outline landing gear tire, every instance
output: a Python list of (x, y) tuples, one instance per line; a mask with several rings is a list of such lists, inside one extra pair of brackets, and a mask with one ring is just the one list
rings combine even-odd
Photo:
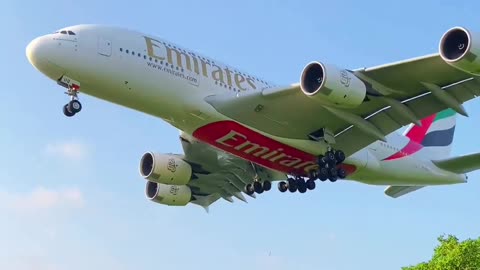
[(253, 187), (252, 184), (247, 184), (245, 188), (245, 193), (248, 195), (253, 195), (254, 193), (255, 192)]
[(304, 179), (302, 178), (300, 178), (296, 180), (296, 184), (299, 192), (301, 193), (305, 193), (307, 190), (306, 183)]
[(336, 182), (338, 178), (337, 171), (337, 169), (335, 168), (330, 168), (328, 173), (328, 179), (332, 182)]
[(263, 189), (264, 191), (268, 191), (271, 190), (272, 184), (270, 181), (264, 181), (263, 184)]
[(345, 161), (345, 159), (346, 157), (344, 152), (340, 150), (336, 150), (334, 156), (335, 154), (336, 163), (338, 164), (343, 163), (341, 162)]
[(282, 181), (278, 183), (278, 190), (283, 193), (287, 191), (288, 189), (288, 184), (284, 181)]
[(262, 184), (259, 182), (254, 182), (253, 187), (255, 192), (259, 194), (262, 194), (264, 191)]
[(64, 104), (63, 111), (64, 115), (68, 117), (71, 117), (75, 115), (75, 113), (71, 112), (68, 107), (68, 104), (66, 104), (65, 106)]
[(288, 181), (288, 190), (292, 193), (296, 192), (297, 190), (297, 186), (295, 180), (291, 178), (289, 178)]
[(314, 190), (316, 186), (315, 181), (311, 179), (310, 179), (306, 181), (306, 188), (309, 190)]
[(336, 160), (335, 155), (333, 151), (327, 151), (325, 154), (325, 161), (329, 164), (335, 164), (336, 162)]
[(318, 160), (318, 164), (320, 168), (321, 168), (325, 167), (328, 163), (325, 157), (324, 156), (320, 156)]
[(327, 180), (328, 178), (328, 172), (327, 168), (323, 167), (319, 169), (318, 178), (319, 176), (319, 178), (322, 182)]
[(338, 178), (342, 179), (346, 178), (347, 174), (345, 170), (342, 168), (338, 168), (337, 173)]
[(78, 100), (74, 99), (68, 103), (67, 107), (69, 111), (75, 114), (81, 111), (82, 107), (81, 103)]

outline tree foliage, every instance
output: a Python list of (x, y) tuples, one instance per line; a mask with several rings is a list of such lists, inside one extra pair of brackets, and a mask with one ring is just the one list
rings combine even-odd
[(477, 240), (469, 239), (461, 242), (456, 236), (448, 235), (450, 236), (442, 236), (438, 237), (439, 245), (435, 248), (433, 256), (430, 261), (421, 263), (417, 265), (402, 268), (402, 270), (480, 270), (480, 236)]

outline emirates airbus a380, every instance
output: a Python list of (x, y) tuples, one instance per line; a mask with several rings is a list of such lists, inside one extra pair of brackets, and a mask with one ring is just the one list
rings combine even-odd
[[(97, 25), (76, 25), (36, 38), (26, 48), (27, 58), (34, 67), (67, 90), (69, 101), (62, 109), (67, 117), (75, 116), (82, 108), (78, 94), (83, 93), (161, 118), (180, 130), (180, 139), (185, 154), (168, 154), (148, 152), (140, 160), (140, 175), (146, 179), (146, 197), (160, 204), (184, 206), (191, 202), (206, 208), (220, 198), (233, 202), (232, 196), (245, 201), (244, 193), (252, 197), (271, 189), (272, 181), (279, 180), (278, 189), (282, 192), (305, 192), (314, 189), (318, 180), (335, 182), (339, 179), (347, 179), (373, 185), (388, 185), (384, 193), (392, 197), (398, 197), (426, 186), (464, 183), (467, 179), (466, 173), (480, 168), (480, 153), (450, 158), (457, 114), (468, 115), (461, 104), (480, 95), (480, 36), (460, 27), (451, 28), (440, 38), (439, 53), (374, 67), (349, 70), (317, 61), (309, 62), (299, 74), (300, 82), (284, 86), (276, 86), (266, 81), (160, 38), (127, 29)], [(405, 125), (410, 125), (402, 135), (394, 132)], [(286, 113), (284, 108), (296, 108)]]

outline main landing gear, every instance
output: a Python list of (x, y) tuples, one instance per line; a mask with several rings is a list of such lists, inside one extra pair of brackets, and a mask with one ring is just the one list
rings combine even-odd
[(254, 184), (247, 184), (245, 187), (245, 193), (248, 195), (253, 195), (254, 193), (261, 194), (264, 192), (271, 190), (272, 184), (271, 182), (267, 180), (262, 182), (258, 181), (260, 180), (256, 180), (252, 183)]
[(74, 116), (76, 114), (81, 111), (82, 107), (81, 103), (78, 99), (78, 89), (73, 88), (69, 87), (66, 93), (70, 98), (70, 102), (69, 102), (63, 106), (63, 112), (65, 116), (70, 117)]
[(344, 179), (347, 175), (346, 171), (342, 168), (338, 166), (345, 161), (345, 155), (343, 151), (339, 150), (335, 150), (331, 149), (325, 153), (325, 155), (318, 157), (318, 168), (310, 172), (306, 181), (304, 177), (287, 178), (287, 181), (283, 181), (279, 182), (278, 187), (279, 191), (283, 193), (287, 191), (304, 193), (308, 190), (313, 190), (316, 186), (315, 180), (319, 179), (319, 180), (323, 182), (327, 180), (335, 182), (339, 179)]
[(301, 193), (305, 193), (307, 190), (311, 190), (315, 189), (316, 185), (315, 181), (311, 179), (305, 180), (305, 179), (301, 177), (298, 177), (294, 178), (288, 178), (286, 182), (282, 181), (278, 183), (278, 188), (280, 192), (286, 192), (287, 190), (293, 193), (297, 191)]

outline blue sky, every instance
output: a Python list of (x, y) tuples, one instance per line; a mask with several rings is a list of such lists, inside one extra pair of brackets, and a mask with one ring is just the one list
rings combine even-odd
[[(395, 269), (428, 259), (439, 235), (445, 233), (455, 234), (462, 239), (480, 236), (479, 195), (480, 173), (471, 173), (469, 184), (425, 189), (402, 199), (394, 200), (383, 195), (383, 187), (367, 186), (352, 182), (321, 184), (315, 191), (304, 194), (282, 194), (272, 191), (246, 203), (219, 202), (212, 206), (209, 215), (195, 205), (177, 209), (155, 204), (144, 199), (144, 182), (136, 170), (143, 151), (181, 152), (177, 130), (158, 119), (83, 95), (84, 111), (72, 119), (65, 118), (60, 110), (67, 100), (61, 88), (31, 67), (25, 56), (25, 46), (34, 38), (66, 26), (83, 23), (107, 24), (131, 28), (159, 36), (279, 84), (297, 82), (303, 65), (312, 60), (320, 60), (348, 68), (366, 67), (436, 52), (439, 39), (448, 28), (461, 25), (480, 32), (479, 1), (402, 1), (380, 4), (376, 1), (187, 1), (21, 1), (5, 0), (0, 7), (0, 24), (2, 39), (0, 72), (2, 87), (0, 94), (0, 269), (70, 269), (207, 269)], [(460, 118), (454, 143), (454, 155), (480, 151), (477, 133), (480, 116), (480, 99), (465, 104), (471, 118)]]

